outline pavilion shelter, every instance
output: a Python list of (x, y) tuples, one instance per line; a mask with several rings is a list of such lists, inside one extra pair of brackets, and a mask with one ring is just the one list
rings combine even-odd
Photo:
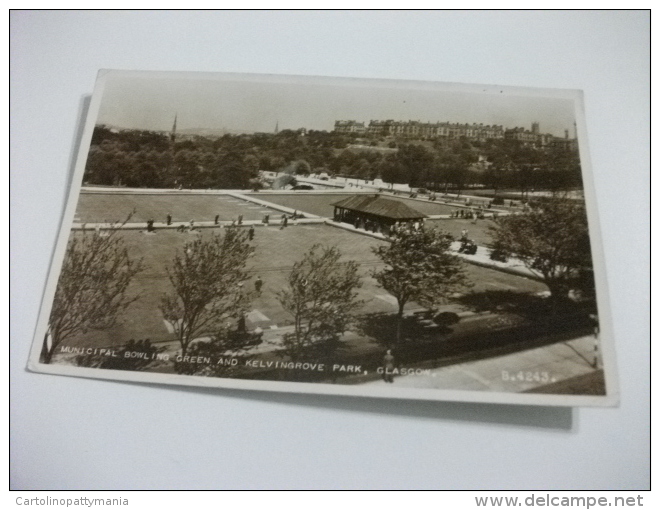
[(353, 224), (357, 228), (363, 228), (372, 232), (388, 234), (392, 232), (393, 228), (405, 223), (420, 225), (427, 216), (399, 200), (386, 198), (380, 195), (357, 195), (349, 197), (333, 204), (335, 221)]

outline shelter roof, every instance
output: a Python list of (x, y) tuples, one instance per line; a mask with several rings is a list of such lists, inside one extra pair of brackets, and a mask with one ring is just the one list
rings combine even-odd
[(413, 220), (428, 217), (399, 200), (385, 198), (377, 194), (375, 195), (358, 195), (352, 196), (330, 205), (337, 207), (354, 211), (397, 220)]

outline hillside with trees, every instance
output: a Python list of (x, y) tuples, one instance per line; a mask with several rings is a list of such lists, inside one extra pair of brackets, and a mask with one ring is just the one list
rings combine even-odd
[(459, 191), (476, 185), (495, 190), (511, 189), (523, 192), (534, 190), (568, 190), (582, 187), (578, 152), (555, 146), (541, 147), (529, 146), (515, 140), (490, 140), (486, 141), (383, 137), (310, 130), (284, 130), (278, 133), (228, 134), (218, 137), (183, 135), (172, 136), (168, 133), (136, 130), (119, 130), (101, 125), (94, 130), (85, 173), (84, 182), (89, 185), (159, 188), (243, 189), (259, 187), (259, 171), (285, 171), (293, 174), (326, 173), (330, 175), (371, 180), (380, 178), (389, 183), (399, 183), (441, 191)]

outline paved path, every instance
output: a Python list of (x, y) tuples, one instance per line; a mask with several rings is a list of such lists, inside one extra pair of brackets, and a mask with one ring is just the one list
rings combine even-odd
[[(457, 252), (462, 243), (459, 241), (454, 241), (451, 246), (451, 250), (459, 257), (469, 263), (505, 272), (538, 280), (543, 280), (540, 276), (528, 269), (522, 261), (511, 256), (506, 262), (495, 261), (490, 258), (490, 249), (483, 246), (479, 246), (476, 253), (472, 255)], [(356, 228), (353, 224), (338, 222), (331, 220), (324, 220), (327, 225), (343, 229), (355, 233), (375, 238), (381, 240), (389, 240), (388, 237), (380, 233), (375, 233), (364, 229)]]
[(508, 392), (524, 392), (598, 371), (593, 365), (595, 340), (593, 336), (585, 336), (576, 339), (487, 359), (456, 364), (440, 368), (400, 367), (409, 370), (413, 368), (412, 375), (394, 375), (394, 383), (387, 383), (383, 380), (367, 382), (366, 385), (379, 386), (390, 384), (399, 387)]

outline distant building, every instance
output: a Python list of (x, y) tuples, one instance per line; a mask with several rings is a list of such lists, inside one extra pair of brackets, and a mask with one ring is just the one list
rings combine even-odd
[(353, 120), (349, 120), (343, 121), (339, 120), (335, 122), (334, 131), (338, 133), (351, 133), (364, 134), (366, 131), (364, 122), (358, 122)]
[(549, 143), (553, 147), (559, 149), (568, 151), (577, 152), (578, 150), (578, 143), (577, 138), (569, 138), (569, 131), (565, 129), (565, 134), (564, 138), (556, 137), (552, 137)]
[(371, 120), (368, 126), (354, 121), (335, 121), (335, 132), (349, 133), (347, 132), (362, 133), (374, 136), (392, 136), (416, 138), (437, 138), (458, 139), (462, 137), (472, 140), (500, 139), (504, 137), (504, 130), (503, 126), (476, 124), (463, 124), (443, 122), (434, 123), (415, 121), (397, 121), (391, 120)]
[(542, 146), (545, 139), (541, 137), (541, 135), (532, 131), (527, 130), (521, 127), (516, 127), (518, 128), (507, 129), (504, 134), (504, 138), (508, 140), (515, 140), (520, 142), (526, 145), (533, 145)]
[(390, 120), (371, 120), (367, 126), (362, 122), (358, 122), (354, 120), (336, 120), (334, 132), (364, 134), (372, 136), (393, 136), (405, 138), (419, 138), (452, 140), (463, 139), (470, 141), (484, 141), (494, 139), (501, 139), (516, 140), (525, 145), (530, 145), (538, 147), (564, 147), (573, 150), (577, 150), (577, 140), (566, 137), (562, 139), (546, 133), (541, 133), (539, 121), (532, 123), (531, 131), (521, 127), (506, 129), (501, 125), (466, 124), (443, 122), (398, 121)]
[(558, 139), (558, 138), (550, 134), (544, 134), (540, 132), (540, 126), (538, 122), (533, 122), (531, 131), (530, 131), (520, 127), (505, 130), (505, 139), (518, 141), (525, 145), (529, 145), (539, 147), (555, 146), (554, 141)]

